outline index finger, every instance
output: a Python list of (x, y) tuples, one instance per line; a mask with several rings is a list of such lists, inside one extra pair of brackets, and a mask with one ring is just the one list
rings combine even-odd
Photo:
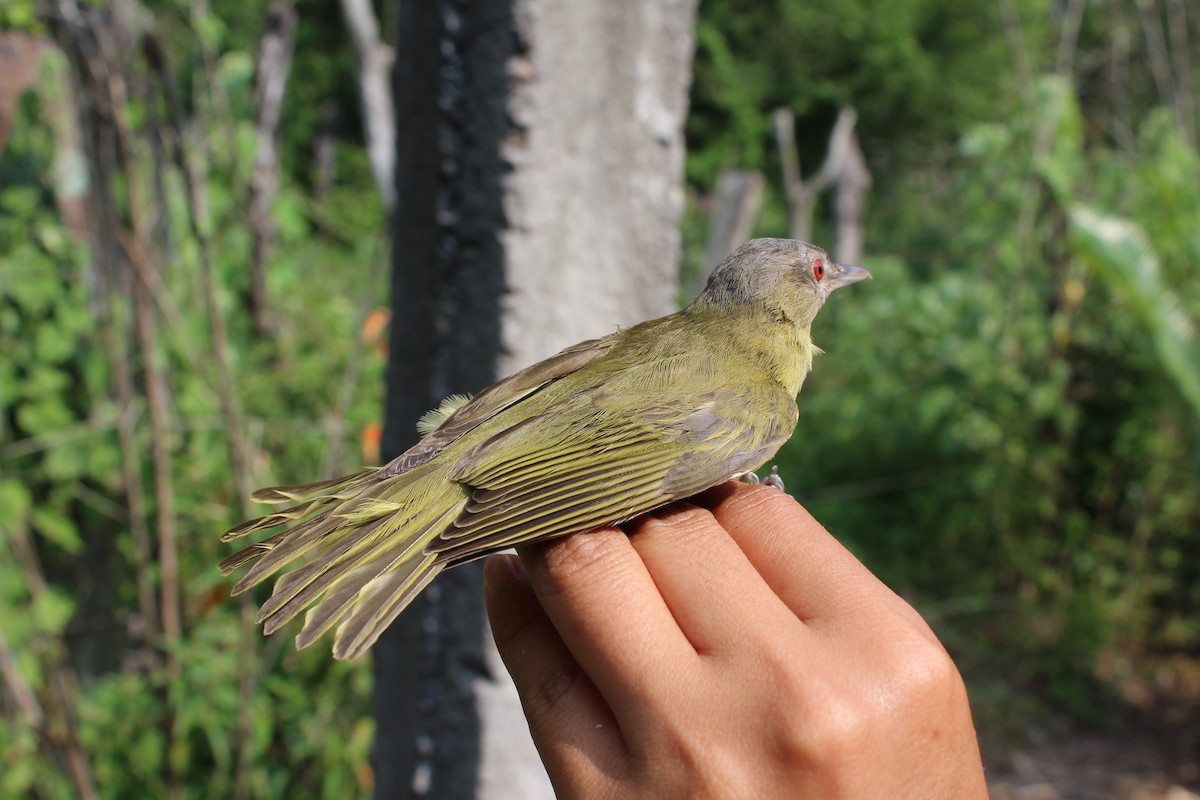
[(641, 708), (645, 698), (661, 692), (662, 676), (676, 673), (680, 664), (698, 660), (695, 651), (677, 624), (646, 567), (626, 535), (618, 528), (604, 528), (519, 550), (535, 594), (565, 644), (615, 713), (618, 709)]

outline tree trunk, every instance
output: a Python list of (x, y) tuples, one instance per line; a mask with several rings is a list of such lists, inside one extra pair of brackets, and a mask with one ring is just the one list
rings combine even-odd
[[(399, 5), (394, 82), (397, 114), (396, 211), (393, 223), (393, 312), (384, 459), (414, 441), (416, 418), (448, 392), (473, 391), (566, 345), (671, 310), (680, 245), (677, 224), (682, 208), (683, 125), (690, 68), (695, 0), (660, 0), (637, 4), (543, 0), (447, 0)], [(445, 573), (376, 645), (376, 797), (531, 798), (553, 796), (513, 692), (488, 636), (476, 564)]]

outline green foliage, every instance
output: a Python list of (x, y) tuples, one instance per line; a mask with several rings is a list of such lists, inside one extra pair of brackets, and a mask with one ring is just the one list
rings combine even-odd
[[(1200, 156), (1180, 124), (1185, 109), (1158, 108), (1160, 94), (1135, 6), (1084, 4), (1075, 59), (1063, 61), (1064, 9), (1041, 0), (1002, 4), (917, 0), (827, 5), (782, 0), (750, 9), (727, 0), (702, 0), (686, 170), (694, 192), (684, 239), (693, 250), (704, 247), (699, 209), (723, 167), (758, 168), (769, 179), (758, 235), (786, 235), (771, 110), (791, 107), (806, 175), (822, 160), (836, 107), (850, 103), (859, 113), (858, 133), (874, 179), (867, 207), (867, 263), (877, 279), (833, 300), (817, 322), (816, 338), (828, 351), (805, 386), (798, 433), (779, 457), (790, 489), (894, 587), (916, 601), (965, 666), (1037, 686), (1078, 712), (1091, 713), (1096, 665), (1179, 652), (1200, 654), (1200, 517), (1193, 488), (1200, 483), (1200, 351), (1195, 332), (1200, 320)], [(833, 229), (818, 218), (814, 237), (829, 242)]]
[(1122, 218), (1104, 216), (1085, 206), (1077, 206), (1068, 212), (1078, 254), (1094, 270), (1125, 300), (1129, 311), (1136, 315), (1153, 337), (1159, 361), (1197, 414), (1200, 418), (1200, 349), (1196, 344), (1196, 325), (1188, 316), (1178, 295), (1162, 283), (1157, 256), (1147, 236), (1137, 226)]
[(39, 32), (41, 27), (40, 22), (37, 18), (33, 0), (9, 0), (4, 5), (0, 6), (0, 31), (10, 30)]
[[(0, 546), (0, 634), (30, 692), (45, 693), (51, 680), (49, 665), (63, 654), (57, 642), (75, 613), (77, 601), (64, 586), (42, 587), (29, 563), (31, 548), (37, 545), (47, 560), (76, 558), (83, 544), (77, 517), (77, 488), (103, 486), (106, 477), (102, 459), (90, 457), (89, 447), (112, 446), (103, 433), (86, 430), (80, 423), (87, 415), (86, 396), (93, 370), (95, 322), (86, 309), (86, 287), (66, 279), (59, 269), (78, 260), (83, 252), (66, 238), (47, 206), (48, 192), (29, 177), (50, 167), (53, 155), (52, 140), (18, 125), (10, 136), (5, 160), (0, 162), (0, 354)], [(13, 719), (0, 720), (1, 796), (26, 796), (36, 786), (44, 786), (45, 796), (70, 797), (70, 783), (39, 756), (39, 733), (22, 721), (23, 711)], [(36, 103), (24, 102), (22, 111), (36, 111)]]
[(831, 355), (819, 360), (803, 396), (800, 432), (780, 457), (797, 495), (895, 588), (921, 599), (922, 608), (966, 660), (1002, 664), (1008, 675), (1043, 683), (1050, 695), (1082, 714), (1095, 713), (1087, 682), (1102, 653), (1200, 652), (1196, 486), (1200, 484), (1200, 410), (1194, 402), (1200, 354), (1195, 337), (1199, 293), (1194, 269), (1200, 186), (1197, 154), (1159, 114), (1142, 124), (1139, 151), (1126, 154), (1083, 142), (1081, 115), (1069, 86), (1054, 79), (1038, 85), (1036, 114), (977, 126), (961, 139), (962, 168), (952, 177), (955, 231), (938, 242), (938, 257), (911, 264), (896, 256), (869, 259), (876, 280), (830, 302), (816, 333)]
[(704, 0), (700, 7), (691, 115), (688, 121), (688, 180), (703, 186), (712, 186), (720, 169), (733, 166), (779, 172), (769, 113), (776, 107), (789, 107), (797, 114), (802, 163), (811, 171), (823, 156), (830, 123), (841, 105), (854, 105), (859, 114), (858, 130), (871, 160), (894, 167), (926, 149), (932, 142), (954, 137), (967, 123), (993, 117), (1012, 97), (1008, 54), (997, 30), (996, 5), (986, 0), (852, 0), (835, 4), (785, 0), (748, 6), (723, 0)]
[[(51, 86), (67, 83), (61, 71), (23, 98), (0, 162), (0, 509), (0, 631), (6, 648), (50, 720), (39, 727), (19, 712), (0, 720), (0, 797), (75, 797), (75, 786), (61, 768), (65, 726), (70, 719), (103, 797), (168, 796), (176, 785), (185, 798), (233, 796), (238, 781), (252, 797), (354, 797), (370, 793), (370, 665), (334, 663), (321, 647), (297, 654), (287, 633), (264, 641), (246, 613), (254, 598), (232, 601), (214, 565), (232, 550), (217, 535), (241, 518), (200, 276), (201, 244), (191, 235), (182, 177), (167, 164), (159, 195), (151, 166), (154, 99), (130, 103), (132, 188), (162, 211), (162, 284), (151, 304), (159, 326), (153, 354), (137, 348), (127, 286), (110, 295), (110, 276), (60, 217), (60, 204), (76, 196), (56, 182), (65, 143), (58, 114), (74, 112)], [(360, 342), (362, 314), (383, 301), (384, 215), (361, 147), (339, 143), (339, 177), (327, 196), (313, 200), (303, 188), (312, 140), (284, 137), (297, 160), (285, 163), (275, 213), (276, 248), (266, 269), (274, 335), (259, 336), (246, 313), (252, 235), (245, 207), (254, 143), (250, 97), (254, 47), (263, 16), (261, 5), (249, 4), (253, 25), (236, 33), (249, 52), (231, 48), (234, 32), (209, 17), (205, 42), (219, 52), (214, 77), (231, 103), (227, 117), (214, 117), (205, 97), (190, 98), (194, 124), (212, 125), (210, 158), (195, 157), (206, 213), (200, 221), (230, 339), (230, 363), (257, 486), (359, 467), (358, 433), (379, 420), (383, 357)], [(137, 586), (147, 581), (157, 599), (162, 581), (154, 520), (160, 497), (153, 478), (146, 366), (152, 359), (163, 370), (182, 604), (183, 637), (174, 642), (145, 639)], [(148, 564), (134, 539), (123, 464), (131, 454), (152, 542)], [(208, 78), (193, 39), (170, 28), (176, 12), (160, 15), (174, 67), (193, 65)], [(328, 60), (319, 51), (308, 56), (309, 101), (331, 91)], [(55, 675), (76, 674), (80, 687), (63, 719)], [(120, 358), (133, 377), (134, 398), (123, 409), (114, 390)], [(123, 414), (133, 422), (133, 453), (123, 453), (117, 428)], [(164, 647), (171, 651), (179, 672), (165, 668)], [(189, 69), (174, 77), (195, 87)]]
[[(127, 672), (99, 682), (80, 710), (82, 739), (92, 755), (97, 782), (113, 797), (165, 795), (167, 769), (189, 777), (187, 796), (202, 798), (233, 795), (239, 731), (235, 721), (245, 712), (248, 719), (248, 786), (253, 797), (351, 797), (365, 794), (359, 778), (368, 761), (373, 726), (362, 701), (370, 694), (370, 671), (331, 660), (326, 652), (273, 648), (274, 663), (248, 662), (241, 656), (239, 620), (216, 614), (195, 626), (178, 652), (184, 672), (174, 685), (147, 686), (146, 677)], [(248, 669), (258, 680), (246, 710), (239, 688)], [(163, 720), (162, 726), (146, 725), (147, 720)]]

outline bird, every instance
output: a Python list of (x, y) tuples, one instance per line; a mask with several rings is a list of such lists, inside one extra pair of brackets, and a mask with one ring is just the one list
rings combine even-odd
[(280, 527), (279, 531), (228, 556), (218, 567), (223, 576), (250, 564), (231, 592), (243, 593), (300, 559), (303, 563), (282, 574), (256, 617), (269, 635), (308, 609), (295, 645), (305, 648), (336, 626), (333, 657), (350, 660), (363, 655), (402, 611), (441, 571), (509, 548), (617, 524), (757, 469), (769, 461), (794, 431), (799, 417), (797, 397), (819, 351), (810, 337), (813, 320), (833, 290), (872, 277), (863, 267), (838, 264), (816, 245), (791, 239), (759, 238), (743, 243), (716, 266), (699, 296), (680, 311), (574, 345), (469, 397), (451, 396), (417, 425), (424, 438), (387, 464), (319, 483), (259, 489), (251, 499), (282, 508), (229, 529), (221, 538), (226, 541)]

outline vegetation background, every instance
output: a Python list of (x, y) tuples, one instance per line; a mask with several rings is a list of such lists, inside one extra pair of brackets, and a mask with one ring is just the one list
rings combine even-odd
[[(866, 209), (864, 261), (878, 280), (822, 313), (816, 339), (828, 350), (805, 389), (799, 433), (778, 459), (791, 492), (932, 623), (967, 674), (999, 797), (1183, 797), (1200, 788), (1200, 221), (1200, 152), (1197, 148), (1200, 10), (1186, 0), (845, 0), (839, 3), (701, 1), (688, 139), (684, 280), (702, 267), (716, 184), (725, 169), (758, 170), (766, 179), (755, 235), (787, 235), (789, 215), (771, 114), (778, 107), (794, 113), (801, 165), (820, 163), (840, 107), (857, 110), (857, 136), (873, 178)], [(364, 140), (353, 52), (335, 0), (146, 1), (136, 9), (161, 48), (140, 53), (125, 95), (72, 96), (66, 58), (46, 38), (54, 12), (30, 0), (13, 0), (0, 13), (0, 390), (0, 797), (77, 797), (86, 775), (108, 796), (348, 797), (370, 793), (370, 669), (258, 636), (250, 600), (231, 600), (213, 565), (228, 552), (215, 535), (245, 515), (245, 487), (332, 474), (377, 457), (384, 361), (386, 217)], [(265, 42), (292, 36), (290, 74), (274, 128), (277, 187), (261, 185), (264, 119), (258, 91)], [(86, 147), (111, 147), (111, 219), (82, 206)], [(84, 232), (90, 223), (117, 226), (137, 275), (98, 271)], [(116, 142), (84, 142), (70, 120), (80, 102), (113, 122)], [(812, 237), (834, 240), (832, 200), (821, 200)], [(163, 253), (161, 270), (137, 254), (145, 241)]]

